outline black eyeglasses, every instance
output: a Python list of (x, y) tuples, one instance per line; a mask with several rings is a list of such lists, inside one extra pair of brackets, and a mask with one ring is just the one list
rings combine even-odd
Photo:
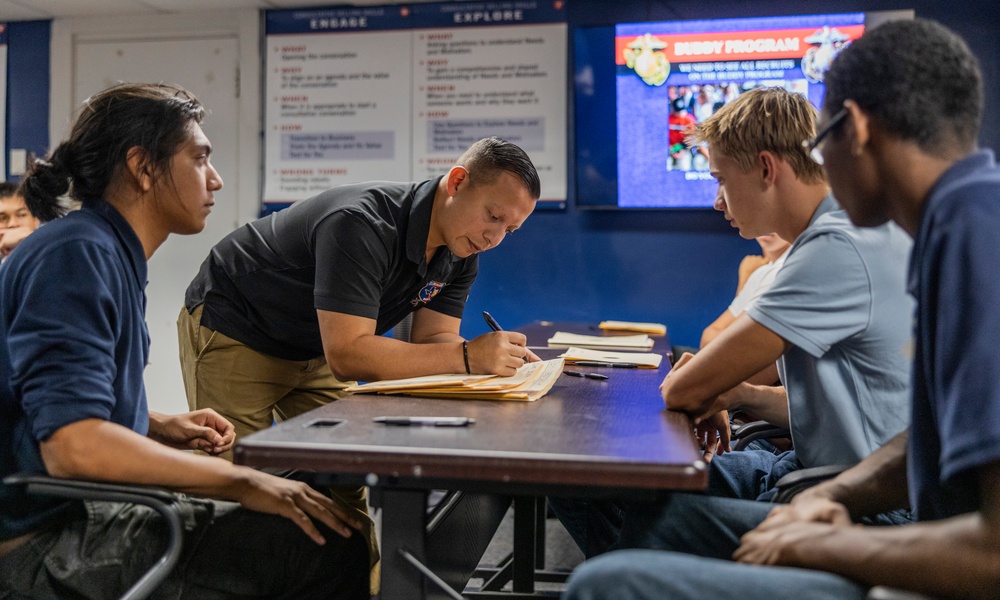
[(848, 113), (846, 108), (843, 108), (834, 115), (826, 125), (811, 138), (803, 141), (802, 145), (813, 161), (820, 165), (823, 165), (823, 158), (819, 146), (822, 142), (846, 117)]

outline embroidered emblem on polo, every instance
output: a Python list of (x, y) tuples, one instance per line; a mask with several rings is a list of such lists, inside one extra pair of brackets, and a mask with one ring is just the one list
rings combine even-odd
[(425, 304), (428, 302), (441, 291), (446, 284), (445, 282), (430, 281), (424, 288), (419, 291), (417, 298), (411, 300), (411, 306), (417, 306), (420, 302)]

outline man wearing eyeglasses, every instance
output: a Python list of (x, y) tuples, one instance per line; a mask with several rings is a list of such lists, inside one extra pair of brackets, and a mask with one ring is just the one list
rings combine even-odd
[[(811, 160), (802, 141), (813, 135), (816, 111), (804, 96), (776, 88), (759, 88), (743, 94), (696, 127), (692, 141), (708, 144), (710, 171), (719, 182), (715, 206), (747, 240), (772, 232), (793, 244), (769, 291), (697, 355), (684, 354), (660, 386), (667, 408), (687, 413), (698, 422), (699, 434), (710, 462), (708, 494), (719, 498), (675, 494), (664, 504), (616, 508), (605, 502), (576, 506), (572, 514), (558, 502), (552, 506), (587, 557), (607, 550), (621, 532), (621, 546), (668, 548), (689, 543), (678, 539), (701, 527), (689, 525), (694, 513), (712, 515), (715, 506), (706, 500), (771, 500), (777, 479), (799, 468), (857, 463), (907, 427), (912, 301), (905, 293), (905, 268), (911, 242), (895, 225), (866, 230), (855, 228), (833, 198), (820, 165)], [(795, 450), (777, 454), (764, 450), (729, 451), (730, 426), (727, 411), (740, 410), (791, 430)], [(743, 382), (776, 361), (783, 386), (758, 386)], [(708, 551), (727, 556), (735, 546), (724, 543)], [(906, 521), (905, 513), (882, 516), (889, 522)]]
[[(878, 228), (891, 219), (915, 239), (908, 287), (917, 300), (912, 432), (901, 434), (856, 467), (797, 496), (791, 504), (775, 508), (765, 520), (740, 539), (730, 562), (668, 552), (630, 551), (615, 553), (586, 564), (570, 581), (568, 600), (692, 598), (788, 599), (809, 598), (860, 600), (869, 596), (869, 587), (883, 585), (940, 598), (996, 598), (1000, 577), (1000, 364), (996, 347), (1000, 282), (994, 270), (1000, 259), (1000, 174), (991, 151), (977, 150), (977, 137), (984, 104), (982, 78), (975, 58), (962, 40), (935, 22), (918, 20), (889, 22), (866, 33), (838, 56), (828, 73), (824, 117), (829, 134), (819, 148), (834, 189), (855, 224)], [(865, 515), (909, 504), (919, 522), (905, 527), (860, 527), (855, 523)], [(716, 523), (733, 523), (736, 514), (720, 515)]]
[(17, 193), (17, 184), (3, 181), (0, 185), (0, 260), (4, 259), (19, 245), (21, 241), (36, 230), (40, 225), (40, 221), (31, 214), (25, 204), (23, 197)]

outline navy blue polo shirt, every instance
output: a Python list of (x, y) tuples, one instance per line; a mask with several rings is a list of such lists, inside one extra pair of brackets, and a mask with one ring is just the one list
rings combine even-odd
[[(125, 219), (109, 204), (95, 199), (80, 210), (38, 229), (17, 247), (0, 269), (0, 477), (15, 473), (45, 473), (38, 445), (62, 427), (84, 419), (96, 418), (114, 422), (145, 436), (149, 420), (142, 374), (148, 358), (149, 338), (144, 316), (147, 264), (141, 242)], [(0, 541), (29, 532), (60, 513), (70, 503), (23, 496), (20, 489), (0, 484)]]
[(289, 360), (309, 360), (324, 355), (316, 309), (376, 319), (376, 334), (382, 335), (415, 310), (424, 307), (460, 319), (479, 265), (476, 254), (462, 260), (442, 245), (428, 264), (425, 256), (434, 196), (441, 178), (418, 183), (371, 182), (339, 186), (235, 230), (215, 246), (186, 292), (185, 307), (190, 311), (203, 304), (201, 324), (268, 355)]
[(911, 259), (909, 289), (918, 302), (914, 372), (912, 425), (909, 438), (908, 470), (911, 506), (919, 520), (941, 519), (978, 510), (981, 506), (976, 469), (1000, 460), (1000, 355), (997, 351), (997, 340), (1000, 333), (1000, 278), (997, 273), (1000, 251), (997, 236), (1000, 229), (1000, 174), (991, 151), (984, 149), (956, 163), (937, 180), (926, 202)]

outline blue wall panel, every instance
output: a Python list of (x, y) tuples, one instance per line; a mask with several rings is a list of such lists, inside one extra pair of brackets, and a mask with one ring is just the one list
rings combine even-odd
[[(51, 21), (26, 21), (8, 23), (7, 107), (7, 152), (12, 148), (23, 148), (39, 156), (45, 155), (49, 147), (48, 124), (50, 97), (50, 51)], [(18, 180), (16, 176), (9, 180)]]

